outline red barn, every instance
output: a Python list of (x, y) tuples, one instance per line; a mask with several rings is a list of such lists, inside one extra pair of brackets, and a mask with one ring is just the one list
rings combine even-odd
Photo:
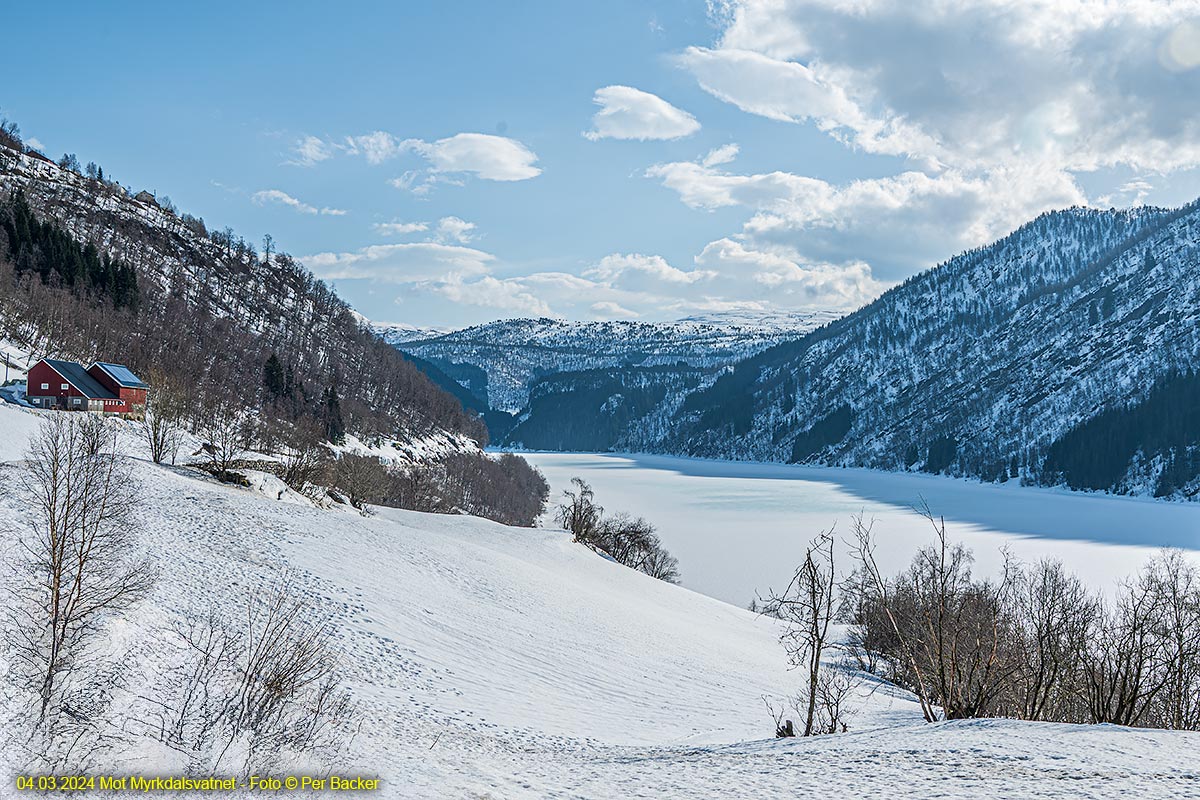
[(28, 371), (26, 395), (29, 402), (37, 407), (119, 414), (139, 414), (144, 411), (148, 386), (125, 366), (98, 361), (86, 368), (77, 362), (53, 359), (42, 359)]

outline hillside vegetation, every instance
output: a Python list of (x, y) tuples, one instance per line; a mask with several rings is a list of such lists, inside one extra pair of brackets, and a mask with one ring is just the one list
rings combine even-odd
[[(237, 449), (294, 454), (320, 441), (339, 443), (347, 432), (372, 443), (393, 442), (411, 469), (422, 471), (422, 506), (432, 510), (463, 510), (531, 525), (545, 499), (545, 483), (518, 457), (494, 462), (480, 451), (489, 439), (483, 421), (375, 334), (345, 302), (267, 237), (260, 251), (227, 228), (219, 231), (144, 192), (134, 194), (91, 163), (84, 169), (69, 155), (57, 164), (24, 147), (9, 126), (0, 144), (0, 337), (31, 356), (124, 362), (156, 388), (150, 400), (170, 398), (176, 417), (209, 442), (237, 424)], [(419, 502), (397, 490), (371, 499), (401, 504)]]

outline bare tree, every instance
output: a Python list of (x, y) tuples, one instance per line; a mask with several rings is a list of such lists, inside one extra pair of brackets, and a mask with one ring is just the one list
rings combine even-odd
[(801, 711), (805, 720), (804, 737), (817, 733), (818, 694), (821, 683), (822, 657), (829, 642), (829, 632), (835, 610), (836, 574), (833, 529), (822, 533), (809, 543), (804, 559), (786, 588), (780, 593), (770, 592), (764, 603), (764, 611), (783, 620), (787, 625), (781, 638), (792, 666), (805, 668), (807, 672), (807, 686)]
[(230, 476), (229, 470), (233, 464), (244, 451), (245, 430), (241, 414), (232, 407), (224, 403), (219, 403), (208, 413), (201, 426), (201, 434), (205, 441), (204, 450), (209, 456), (211, 469), (216, 476), (222, 480), (228, 480)]
[(1017, 639), (1014, 656), (1015, 669), (1010, 707), (1004, 710), (1019, 718), (1031, 720), (1068, 721), (1079, 717), (1075, 709), (1077, 691), (1074, 682), (1088, 634), (1093, 627), (1098, 604), (1088, 593), (1078, 577), (1066, 573), (1060, 561), (1044, 560), (1017, 576), (1017, 590), (1014, 594), (1015, 614), (1020, 623), (1015, 632)]
[(1200, 575), (1195, 565), (1189, 562), (1180, 551), (1167, 551), (1153, 558), (1145, 569), (1143, 579), (1150, 591), (1157, 597), (1160, 610), (1160, 636), (1163, 642), (1164, 673), (1165, 683), (1161, 691), (1161, 707), (1152, 723), (1159, 727), (1178, 730), (1200, 730)]
[(186, 414), (186, 397), (182, 386), (162, 370), (154, 369), (149, 373), (151, 390), (148, 394), (146, 412), (141, 422), (142, 430), (154, 462), (160, 463), (167, 459), (173, 464), (183, 440), (183, 427)]
[(154, 576), (149, 566), (135, 557), (134, 544), (136, 490), (127, 462), (116, 453), (116, 433), (101, 429), (100, 439), (89, 415), (50, 414), (30, 443), (21, 489), (30, 512), (30, 534), (21, 540), (25, 580), (18, 585), (13, 607), (18, 610), (15, 651), (39, 700), (39, 721), (51, 727), (63, 712), (64, 691), (103, 622), (129, 608), (150, 589)]
[(389, 475), (386, 467), (380, 459), (372, 457), (353, 454), (344, 454), (333, 463), (334, 481), (334, 488), (343, 494), (352, 506), (366, 516), (369, 512), (368, 503), (375, 502), (389, 489)]
[[(915, 678), (909, 688), (916, 694), (924, 717), (927, 722), (937, 721), (938, 716), (936, 703), (931, 696), (930, 684), (917, 653), (918, 642), (913, 641), (902, 626), (894, 607), (895, 603), (895, 593), (879, 567), (875, 555), (875, 542), (873, 534), (873, 522), (867, 524), (861, 514), (852, 517), (852, 531), (854, 535), (855, 554), (861, 566), (866, 603), (878, 610), (887, 623), (893, 638), (896, 655)], [(872, 646), (868, 639), (867, 647)]]
[(576, 541), (587, 542), (594, 536), (600, 526), (603, 514), (603, 508), (595, 503), (594, 492), (590, 485), (577, 476), (570, 481), (576, 489), (563, 491), (563, 499), (556, 511), (556, 521), (565, 529), (571, 533)]
[(1168, 653), (1162, 636), (1164, 607), (1160, 595), (1145, 572), (1139, 580), (1127, 583), (1113, 608), (1097, 615), (1082, 655), (1082, 676), (1092, 722), (1133, 725), (1147, 718), (1156, 698), (1168, 684)]
[(281, 477), (287, 485), (296, 491), (303, 492), (315, 485), (324, 483), (329, 480), (330, 460), (330, 451), (322, 442), (318, 426), (311, 421), (306, 420), (292, 428), (289, 434), (284, 436), (285, 441), (282, 456), (282, 472)]

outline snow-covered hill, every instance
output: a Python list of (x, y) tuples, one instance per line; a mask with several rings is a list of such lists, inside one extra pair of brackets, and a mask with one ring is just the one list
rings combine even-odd
[[(133, 472), (141, 487), (138, 535), (160, 573), (153, 594), (109, 636), (113, 652), (124, 652), (116, 684), (118, 706), (154, 692), (155, 682), (180, 651), (175, 627), (213, 608), (237, 609), (251, 590), (276, 583), (283, 571), (315, 606), (333, 615), (336, 642), (364, 723), (341, 770), (383, 777), (382, 798), (492, 798), (761, 797), (824, 794), (832, 787), (851, 796), (927, 797), (938, 792), (957, 797), (1193, 797), (1198, 777), (1191, 765), (1198, 734), (993, 721), (924, 725), (910, 698), (879, 683), (859, 694), (851, 733), (808, 740), (775, 741), (760, 696), (794, 693), (800, 677), (787, 671), (774, 624), (765, 618), (625, 569), (572, 542), (562, 531), (515, 529), (472, 518), (383, 510), (374, 518), (289, 503), (201, 478), (194, 473), (137, 460)], [(22, 446), (39, 421), (39, 414), (0, 405), (0, 485), (12, 487)], [(178, 753), (145, 744), (127, 751), (109, 770), (122, 775), (178, 771)], [(9, 552), (23, 529), (22, 510), (10, 493), (2, 499), (1, 552)], [(0, 676), (0, 717), (19, 709), (11, 681)], [(11, 768), (21, 763), (11, 750), (3, 760)]]
[[(623, 367), (649, 367), (680, 364), (711, 370), (739, 361), (785, 339), (795, 338), (837, 318), (838, 314), (827, 312), (784, 314), (742, 312), (698, 316), (662, 323), (625, 321), (575, 322), (547, 318), (502, 320), (430, 337), (419, 337), (411, 331), (383, 325), (375, 328), (384, 338), (402, 350), (431, 361), (478, 394), (496, 411), (518, 412), (528, 404), (533, 382), (564, 373)], [(462, 373), (464, 367), (478, 371), (477, 377)]]

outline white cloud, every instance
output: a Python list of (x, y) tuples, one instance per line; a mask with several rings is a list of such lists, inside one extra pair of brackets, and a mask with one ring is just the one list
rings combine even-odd
[(401, 140), (384, 131), (376, 131), (371, 133), (357, 136), (350, 136), (346, 138), (346, 152), (351, 155), (362, 155), (370, 164), (377, 165), (396, 157), (412, 148), (419, 140)]
[(538, 159), (535, 153), (517, 140), (488, 134), (470, 133), (461, 133), (434, 142), (410, 141), (412, 148), (428, 159), (434, 172), (441, 173), (471, 173), (481, 178), (496, 181), (517, 181), (530, 179), (540, 174), (542, 169), (534, 166)]
[[(446, 244), (467, 244), (476, 237), (477, 225), (452, 215), (441, 218), (432, 227), (432, 236), (430, 241)], [(410, 234), (431, 231), (431, 225), (426, 222), (407, 222), (395, 220), (385, 223), (378, 223), (373, 226), (376, 231), (385, 236)]]
[(25, 137), (24, 142), (28, 147), (43, 153), (46, 149), (46, 146), (38, 139), (34, 137)]
[(364, 279), (401, 284), (466, 278), (486, 275), (495, 256), (477, 249), (431, 242), (373, 245), (351, 252), (326, 252), (306, 257), (303, 262), (319, 277), (330, 280), (349, 279)]
[(1066, 172), (1120, 165), (1160, 172), (1200, 164), (1200, 124), (1191, 101), (1200, 87), (1200, 31), (1195, 22), (1200, 6), (1198, 0), (1134, 0), (1118, 3), (1101, 0), (960, 0), (932, 5), (895, 0), (739, 0), (723, 18), (727, 26), (716, 48), (689, 48), (679, 58), (709, 93), (751, 113), (783, 121), (808, 121), (869, 152), (905, 155), (962, 169), (989, 169), (1008, 164), (1038, 162)]
[(386, 223), (377, 223), (373, 226), (376, 231), (385, 236), (396, 235), (407, 235), (413, 233), (428, 231), (428, 223), (422, 222), (403, 222), (394, 220)]
[(640, 317), (641, 315), (634, 311), (623, 307), (616, 303), (610, 301), (594, 302), (590, 307), (591, 312), (597, 317), (601, 319), (628, 319)]
[(1186, 71), (1200, 67), (1200, 22), (1193, 20), (1186, 20), (1175, 27), (1163, 42), (1159, 52), (1160, 61), (1168, 69), (1174, 71)]
[(803, 263), (785, 249), (757, 250), (727, 238), (710, 243), (696, 259), (693, 270), (679, 269), (658, 255), (620, 254), (607, 255), (581, 275), (562, 272), (542, 272), (501, 278), (489, 272), (475, 275), (453, 274), (442, 278), (412, 282), (410, 292), (425, 292), (460, 303), (525, 315), (588, 317), (597, 319), (668, 318), (713, 311), (786, 309), (791, 310), (833, 309), (850, 310), (876, 297), (887, 285), (873, 278), (870, 268), (860, 261), (840, 265)]
[(607, 138), (634, 140), (665, 140), (676, 139), (691, 135), (700, 129), (700, 124), (693, 115), (674, 106), (656, 95), (627, 86), (613, 85), (598, 89), (594, 95), (593, 102), (601, 108), (593, 117), (593, 129), (584, 133), (585, 137), (592, 140)]
[(281, 190), (275, 189), (257, 191), (251, 195), (251, 200), (258, 205), (263, 206), (270, 204), (280, 204), (305, 214), (315, 215), (342, 216), (348, 213), (344, 209), (325, 207), (318, 208), (303, 202)]
[(1015, 165), (978, 173), (948, 170), (933, 175), (912, 171), (882, 178), (858, 180), (839, 185), (787, 172), (738, 174), (692, 162), (674, 162), (652, 166), (646, 174), (674, 191), (686, 205), (700, 209), (744, 207), (754, 211), (739, 235), (754, 247), (788, 246), (804, 261), (842, 263), (858, 260), (905, 271), (930, 266), (955, 252), (998, 238), (1042, 211), (1085, 203), (1086, 198), (1070, 174), (1060, 171)]
[(789, 124), (810, 125), (856, 151), (895, 158), (889, 175), (886, 158), (871, 161), (871, 177), (833, 182), (795, 171), (739, 172), (729, 167), (737, 150), (720, 148), (695, 161), (657, 164), (645, 173), (677, 193), (683, 203), (696, 209), (745, 208), (752, 214), (728, 239), (760, 252), (788, 248), (802, 264), (870, 263), (876, 275), (897, 277), (995, 239), (1046, 210), (1091, 202), (1077, 177), (1087, 172), (1100, 204), (1143, 204), (1154, 187), (1144, 180), (1129, 181), (1128, 174), (1159, 175), (1200, 167), (1200, 119), (1192, 100), (1200, 90), (1200, 0), (1108, 2), (1104, 0), (957, 0), (932, 5), (891, 0), (732, 0), (716, 4), (712, 16), (723, 29), (716, 46), (688, 48), (676, 57), (706, 91), (746, 112)]
[(519, 279), (500, 279), (490, 276), (484, 276), (472, 281), (463, 280), (460, 276), (453, 276), (430, 284), (426, 288), (454, 302), (479, 307), (503, 309), (507, 311), (530, 316), (553, 316), (554, 312), (549, 305)]
[(309, 167), (333, 157), (335, 148), (321, 138), (310, 135), (305, 135), (295, 143), (293, 150), (295, 157), (286, 163), (298, 166)]
[(437, 224), (436, 234), (439, 241), (450, 242), (456, 242), (460, 244), (466, 244), (475, 238), (476, 225), (455, 216), (448, 216), (440, 219)]
[(610, 285), (627, 287), (649, 283), (686, 285), (716, 277), (714, 272), (701, 270), (683, 271), (671, 265), (659, 255), (649, 256), (638, 254), (613, 254), (603, 257), (598, 264), (582, 273), (585, 277), (597, 279)]
[(702, 158), (701, 163), (704, 167), (711, 167), (732, 162), (737, 156), (740, 151), (739, 146), (735, 143), (731, 143), (719, 147), (712, 150)]
[(384, 131), (375, 131), (367, 134), (348, 136), (340, 143), (332, 143), (313, 136), (305, 136), (296, 144), (294, 165), (310, 166), (330, 158), (339, 151), (351, 156), (362, 156), (369, 164), (378, 165), (412, 153), (422, 157), (428, 164), (427, 168), (407, 170), (399, 177), (388, 180), (391, 185), (420, 196), (427, 194), (437, 185), (462, 185), (463, 175), (473, 175), (482, 179), (503, 182), (522, 181), (538, 176), (542, 170), (535, 165), (539, 158), (533, 151), (517, 140), (495, 135), (475, 133), (461, 133), (432, 142), (414, 138), (402, 139)]
[(760, 298), (778, 306), (793, 308), (852, 310), (872, 300), (887, 288), (887, 284), (875, 279), (869, 266), (863, 261), (852, 261), (844, 264), (804, 263), (794, 254), (779, 250), (773, 251), (754, 250), (741, 243), (726, 238), (709, 243), (696, 259), (697, 265), (711, 268), (722, 275), (747, 277), (763, 289)]

